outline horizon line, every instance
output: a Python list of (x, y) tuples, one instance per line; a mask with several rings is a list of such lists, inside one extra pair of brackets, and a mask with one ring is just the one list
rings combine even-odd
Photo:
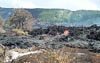
[(6, 8), (19, 9), (54, 9), (63, 10), (76, 11), (82, 10), (85, 11), (83, 10), (90, 11), (100, 11), (100, 10), (96, 10), (86, 9), (82, 9), (74, 10), (62, 8), (38, 8), (40, 7), (36, 8), (28, 8), (18, 7), (20, 8), (16, 7), (12, 8), (14, 7), (1, 7), (0, 5), (0, 8)]

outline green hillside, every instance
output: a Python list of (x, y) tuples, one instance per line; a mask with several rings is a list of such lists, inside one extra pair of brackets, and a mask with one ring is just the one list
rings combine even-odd
[[(36, 22), (51, 22), (52, 23), (57, 22), (61, 22), (62, 24), (62, 22), (75, 24), (78, 25), (89, 25), (96, 24), (100, 25), (100, 11), (92, 10), (81, 10), (73, 11), (65, 9), (40, 9), (36, 8), (38, 9), (25, 9), (30, 12), (31, 12), (32, 16), (38, 21)], [(7, 19), (8, 15), (9, 16), (13, 9), (9, 8), (0, 8), (0, 15), (4, 18), (2, 19)]]

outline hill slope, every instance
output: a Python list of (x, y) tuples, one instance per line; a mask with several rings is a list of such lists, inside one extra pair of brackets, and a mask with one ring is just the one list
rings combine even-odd
[[(39, 22), (48, 22), (53, 23), (57, 22), (55, 23), (59, 22), (64, 24), (67, 23), (66, 25), (69, 24), (69, 25), (73, 25), (78, 26), (76, 25), (80, 26), (78, 25), (84, 25), (85, 26), (95, 24), (100, 25), (99, 23), (100, 23), (99, 19), (100, 21), (100, 11), (95, 11), (97, 10), (93, 11), (95, 10), (83, 10), (73, 11), (62, 9), (40, 9), (36, 8), (38, 9), (25, 9), (32, 13), (33, 17)], [(2, 19), (6, 19), (12, 11), (12, 8), (0, 8), (0, 15), (4, 18)]]

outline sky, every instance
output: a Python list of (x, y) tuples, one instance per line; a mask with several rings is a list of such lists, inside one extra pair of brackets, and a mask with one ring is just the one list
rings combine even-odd
[(0, 7), (11, 8), (56, 8), (63, 9), (76, 10), (100, 10), (100, 0), (0, 0)]

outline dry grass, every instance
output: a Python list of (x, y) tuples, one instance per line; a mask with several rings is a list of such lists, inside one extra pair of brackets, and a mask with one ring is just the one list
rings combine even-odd
[(23, 49), (25, 48), (22, 49), (17, 47), (13, 49), (11, 49), (11, 51), (15, 51), (21, 53), (26, 53), (26, 52), (38, 50), (38, 48), (37, 47), (33, 45), (32, 47), (27, 48)]
[(18, 29), (12, 29), (13, 32), (19, 35), (28, 35), (28, 33), (23, 31), (24, 30)]
[(1, 26), (0, 29), (0, 33), (6, 33), (6, 32)]
[(1, 46), (0, 48), (0, 63), (3, 63), (4, 59), (4, 50)]
[[(32, 54), (24, 56), (14, 60), (13, 61), (12, 63), (100, 63), (100, 53), (94, 53), (89, 51), (85, 49), (72, 48), (68, 47), (62, 47), (64, 48), (57, 49), (51, 50), (53, 49), (42, 49), (40, 50), (44, 52), (42, 53)], [(35, 49), (37, 48), (33, 46), (33, 49)], [(3, 60), (2, 57), (0, 60)], [(20, 50), (22, 50), (21, 48)]]
[(94, 63), (100, 63), (100, 53), (93, 53), (92, 57), (91, 55), (92, 61)]
[(91, 60), (89, 51), (85, 50), (83, 50), (75, 48), (64, 47), (64, 48), (52, 50), (50, 49), (46, 50), (42, 50), (43, 52), (44, 53), (37, 54), (33, 54), (21, 57), (18, 59), (16, 59), (14, 63), (23, 63), (27, 62), (32, 63), (87, 63), (91, 62), (89, 63), (93, 62)]

